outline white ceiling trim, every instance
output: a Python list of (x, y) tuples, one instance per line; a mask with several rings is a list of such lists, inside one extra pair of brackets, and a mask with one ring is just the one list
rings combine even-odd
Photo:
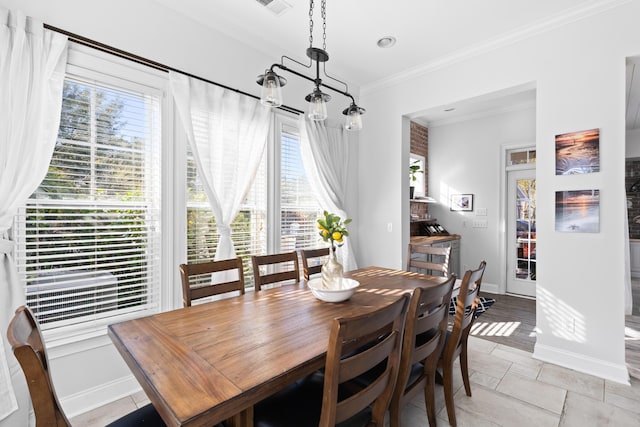
[(488, 110), (481, 109), (481, 110), (468, 114), (460, 115), (456, 115), (451, 118), (447, 118), (436, 120), (430, 120), (422, 118), (416, 121), (429, 128), (444, 126), (467, 121), (483, 119), (487, 117), (519, 111), (523, 110), (534, 109), (536, 108), (536, 101), (534, 100), (492, 109)]
[(459, 62), (509, 45), (534, 36), (556, 29), (563, 26), (604, 12), (630, 2), (634, 0), (595, 0), (586, 5), (564, 11), (551, 17), (494, 38), (482, 43), (455, 52), (430, 62), (361, 87), (359, 91), (361, 95), (405, 82)]

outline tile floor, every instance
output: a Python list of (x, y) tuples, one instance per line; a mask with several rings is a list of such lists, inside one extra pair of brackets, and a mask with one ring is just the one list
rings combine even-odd
[[(632, 378), (630, 387), (601, 379), (533, 359), (531, 353), (471, 336), (469, 341), (472, 397), (466, 397), (458, 369), (454, 382), (456, 411), (458, 426), (488, 427), (492, 426), (543, 427), (547, 426), (596, 427), (606, 426), (619, 427), (640, 427), (640, 380)], [(141, 392), (71, 419), (73, 426), (101, 426), (147, 402), (146, 397)], [(419, 395), (404, 411), (402, 425), (408, 427), (427, 426), (424, 402)], [(436, 386), (438, 426), (449, 426), (441, 386)]]

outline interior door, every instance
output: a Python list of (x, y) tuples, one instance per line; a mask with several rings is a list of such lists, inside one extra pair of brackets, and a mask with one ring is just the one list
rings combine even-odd
[(535, 297), (536, 293), (536, 272), (537, 268), (536, 249), (536, 192), (535, 169), (508, 171), (508, 197), (507, 204), (508, 208), (507, 221), (507, 292), (517, 294)]

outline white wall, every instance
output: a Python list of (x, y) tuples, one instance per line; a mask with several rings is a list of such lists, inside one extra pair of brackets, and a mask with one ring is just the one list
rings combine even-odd
[[(500, 202), (501, 190), (501, 181), (504, 171), (499, 165), (503, 145), (535, 145), (535, 107), (518, 108), (514, 106), (514, 110), (449, 125), (429, 127), (429, 182), (430, 196), (434, 197), (439, 203), (429, 205), (429, 211), (449, 232), (461, 235), (461, 271), (477, 267), (482, 260), (486, 260), (488, 266), (483, 279), (483, 291), (504, 292), (500, 285), (502, 280), (500, 247), (504, 234)], [(450, 194), (469, 193), (474, 194), (474, 212), (450, 212), (449, 201)], [(473, 228), (470, 223), (475, 219), (482, 219), (488, 222), (487, 228)], [(479, 208), (487, 208), (487, 216), (476, 217)]]
[[(282, 51), (277, 56), (267, 55), (186, 18), (150, 0), (120, 0), (98, 1), (74, 0), (0, 0), (0, 7), (21, 11), (47, 24), (143, 57), (184, 72), (208, 79), (257, 96), (260, 88), (255, 82), (257, 76), (273, 63), (279, 61)], [(49, 354), (56, 387), (67, 416), (73, 416), (128, 394), (140, 387), (106, 334), (81, 341), (49, 347)], [(286, 105), (302, 110), (306, 109), (305, 97), (312, 85), (304, 79), (290, 78), (283, 92)], [(351, 172), (347, 211), (351, 217), (357, 217), (357, 197), (357, 163), (349, 171)], [(341, 121), (344, 102), (337, 100), (328, 104), (329, 117)], [(180, 286), (176, 260), (173, 278), (165, 278), (164, 287)], [(358, 135), (350, 135), (351, 157), (356, 159)], [(168, 235), (168, 248), (185, 240), (183, 236)], [(359, 87), (350, 82), (351, 93), (357, 98)], [(176, 248), (178, 258), (183, 262), (186, 252)], [(0, 425), (13, 425), (9, 419)], [(354, 239), (353, 246), (357, 252), (358, 242)]]
[(640, 158), (640, 129), (633, 130), (628, 130), (626, 133), (626, 158)]
[[(403, 135), (403, 117), (431, 108), (533, 82), (537, 90), (536, 121), (538, 220), (538, 272), (537, 325), (539, 329), (534, 355), (538, 358), (621, 382), (628, 381), (624, 351), (624, 238), (625, 205), (624, 182), (625, 134), (625, 58), (640, 53), (640, 27), (636, 24), (640, 11), (640, 0), (609, 3), (612, 8), (573, 18), (563, 27), (551, 26), (544, 31), (419, 73), (414, 73), (385, 86), (362, 88), (362, 104), (368, 106), (366, 126), (361, 135), (359, 218), (361, 264), (373, 264), (399, 268), (408, 234), (403, 222), (408, 221), (406, 188), (408, 179), (405, 169), (409, 142)], [(602, 170), (598, 173), (576, 176), (555, 176), (555, 134), (594, 128), (601, 129), (600, 158)], [(600, 234), (567, 234), (554, 231), (555, 191), (593, 189), (601, 190)], [(457, 152), (438, 160), (455, 167)], [(467, 183), (461, 181), (459, 185), (472, 188), (475, 177), (470, 175)], [(390, 221), (394, 226), (390, 233), (386, 226)], [(497, 157), (492, 167), (500, 167)]]

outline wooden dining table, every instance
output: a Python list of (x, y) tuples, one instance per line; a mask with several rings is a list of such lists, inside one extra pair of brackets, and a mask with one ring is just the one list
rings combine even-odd
[(324, 366), (332, 318), (356, 315), (374, 310), (395, 300), (398, 296), (419, 286), (433, 286), (444, 282), (445, 278), (376, 267), (368, 267), (349, 272), (344, 275), (361, 283), (350, 300), (338, 303), (328, 303), (316, 299), (303, 281), (298, 283), (227, 298), (110, 325), (108, 334), (152, 403), (168, 426), (212, 426), (224, 420), (232, 419), (235, 424), (251, 426), (253, 405), (279, 390)]

